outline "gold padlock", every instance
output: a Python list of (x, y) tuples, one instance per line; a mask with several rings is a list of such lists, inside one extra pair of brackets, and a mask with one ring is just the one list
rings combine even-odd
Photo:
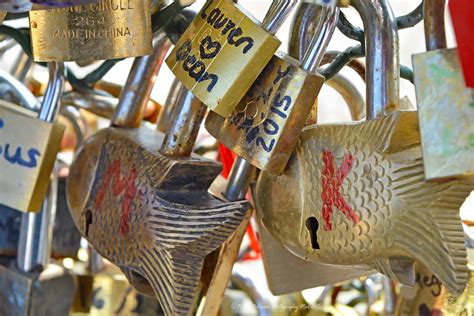
[(321, 15), (321, 21), (302, 62), (280, 53), (276, 54), (270, 61), (230, 117), (224, 118), (214, 113), (210, 113), (206, 121), (206, 129), (224, 145), (259, 169), (275, 173), (281, 172), (285, 167), (288, 160), (296, 145), (295, 139), (300, 135), (325, 79), (317, 71), (327, 45), (334, 31), (338, 17), (339, 9), (335, 7), (326, 7)]
[[(291, 252), (302, 259), (314, 262), (354, 268), (372, 268), (404, 284), (413, 284), (415, 280), (414, 262), (418, 261), (430, 268), (449, 290), (456, 294), (463, 293), (467, 279), (466, 254), (459, 212), (459, 208), (472, 189), (474, 181), (453, 181), (445, 183), (429, 183), (424, 181), (417, 113), (412, 111), (396, 112), (385, 116), (385, 111), (392, 107), (398, 107), (398, 37), (396, 23), (387, 0), (364, 1), (352, 0), (352, 3), (361, 14), (372, 44), (367, 47), (367, 121), (348, 124), (314, 125), (305, 128), (299, 140), (298, 146), (282, 176), (275, 176), (262, 171), (258, 180), (256, 207), (263, 216), (261, 220), (264, 227)], [(386, 49), (382, 50), (376, 48), (383, 44)]]
[(137, 56), (148, 55), (152, 53), (150, 0), (102, 0), (96, 3), (64, 8), (54, 8), (29, 12), (34, 61), (85, 61), (122, 58)]
[(474, 93), (472, 89), (466, 87), (456, 49), (446, 49), (446, 41), (444, 31), (444, 5), (445, 1), (436, 1), (426, 0), (425, 5), (425, 33), (428, 52), (413, 56), (414, 78), (418, 106), (421, 137), (425, 170), (425, 176), (427, 180), (443, 180), (451, 178), (474, 178)]
[(65, 127), (56, 123), (51, 124), (37, 119), (35, 113), (21, 108), (5, 101), (0, 101), (0, 203), (12, 208), (22, 211), (31, 211), (35, 212), (39, 210), (47, 190), (50, 179), (50, 174), (54, 164)]
[(269, 61), (281, 43), (274, 35), (295, 4), (294, 1), (284, 0), (278, 5), (272, 5), (261, 27), (252, 17), (231, 0), (208, 0), (202, 9), (180, 39), (166, 61), (169, 67), (184, 86), (213, 111), (225, 117), (231, 114), (234, 109)]

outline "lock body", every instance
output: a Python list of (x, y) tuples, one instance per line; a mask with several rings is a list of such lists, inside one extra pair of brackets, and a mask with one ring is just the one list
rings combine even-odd
[(305, 124), (307, 118), (315, 103), (320, 90), (324, 82), (324, 76), (308, 73), (298, 66), (298, 61), (281, 53), (277, 53), (270, 61), (229, 118), (224, 118), (214, 113), (209, 113), (206, 123), (206, 129), (221, 143), (258, 168), (269, 172), (278, 173), (284, 169), (288, 160), (296, 145), (298, 137)]
[(209, 0), (179, 40), (166, 61), (169, 67), (184, 86), (213, 111), (224, 117), (229, 116), (276, 51), (281, 43), (277, 38), (260, 27), (258, 22), (231, 0)]
[(52, 8), (44, 10), (30, 11), (30, 24), (34, 61), (86, 61), (122, 58), (137, 56), (148, 55), (152, 53), (151, 27), (151, 17), (149, 7), (149, 0), (134, 0), (118, 1), (102, 0), (95, 3), (87, 4), (64, 8)]
[(51, 174), (65, 127), (56, 123), (50, 124), (33, 117), (34, 113), (20, 108), (12, 104), (2, 101), (0, 105), (0, 168), (1, 172), (0, 183), (0, 201), (7, 206), (25, 212), (37, 212), (40, 208), (47, 191)]
[[(257, 183), (256, 202), (260, 211), (262, 224), (272, 236), (281, 242), (290, 252), (307, 261), (366, 269), (375, 269), (407, 285), (414, 284), (413, 262), (419, 261), (429, 268), (453, 293), (461, 293), (466, 285), (467, 273), (462, 224), (459, 215), (459, 209), (474, 185), (473, 181), (453, 181), (446, 183), (432, 183), (424, 180), (417, 112), (410, 111), (393, 113), (383, 118), (349, 124), (313, 125), (305, 128), (300, 137), (298, 145), (283, 173), (279, 177), (263, 171)], [(439, 261), (452, 263), (440, 266)]]
[(474, 178), (474, 94), (472, 89), (466, 87), (464, 82), (461, 68), (458, 58), (456, 48), (431, 51), (413, 56), (413, 62), (415, 73), (414, 79), (419, 115), (419, 119), (426, 179), (431, 180), (443, 180), (453, 178)]

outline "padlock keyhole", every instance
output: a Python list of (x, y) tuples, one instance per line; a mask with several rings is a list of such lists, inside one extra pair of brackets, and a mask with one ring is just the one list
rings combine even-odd
[(306, 226), (309, 232), (311, 240), (311, 244), (313, 249), (320, 249), (320, 246), (317, 240), (317, 233), (319, 226), (319, 224), (316, 218), (314, 217), (309, 217), (306, 222)]
[(85, 233), (86, 237), (88, 237), (89, 229), (89, 225), (92, 224), (93, 220), (92, 212), (91, 210), (87, 210), (84, 215), (85, 219)]

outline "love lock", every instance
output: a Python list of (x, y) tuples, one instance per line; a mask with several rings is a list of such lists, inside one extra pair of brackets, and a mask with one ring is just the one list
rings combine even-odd
[(173, 122), (166, 135), (143, 127), (138, 128), (143, 110), (153, 86), (155, 75), (165, 54), (160, 45), (156, 45), (154, 55), (136, 59), (126, 85), (123, 90), (111, 127), (100, 131), (88, 139), (78, 153), (71, 167), (67, 186), (68, 202), (76, 224), (81, 233), (100, 254), (121, 268), (135, 289), (148, 292), (151, 287), (166, 315), (189, 314), (193, 310), (204, 258), (226, 240), (243, 219), (248, 203), (243, 201), (225, 203), (209, 194), (207, 190), (222, 168), (218, 163), (195, 156), (190, 156), (199, 128), (206, 111), (205, 106), (188, 92), (181, 95), (173, 117)]

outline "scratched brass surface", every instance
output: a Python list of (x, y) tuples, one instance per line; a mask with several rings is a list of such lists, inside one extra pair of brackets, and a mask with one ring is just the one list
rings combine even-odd
[(307, 118), (316, 101), (318, 93), (324, 82), (324, 77), (318, 74), (312, 74), (305, 71), (300, 67), (298, 61), (279, 52), (270, 61), (230, 117), (224, 118), (215, 113), (209, 113), (206, 122), (206, 129), (224, 145), (259, 169), (275, 173), (283, 171), (290, 156), (296, 146), (298, 137), (305, 124)]
[(467, 316), (474, 316), (474, 264), (474, 254), (472, 249), (468, 249), (469, 261), (468, 267), (470, 271), (470, 277), (466, 288), (461, 296), (452, 296), (436, 277), (424, 267), (417, 264), (417, 282), (413, 288), (402, 286), (397, 303), (397, 307), (395, 311), (395, 315), (400, 316), (423, 315)]
[(195, 156), (191, 157), (170, 158), (159, 152), (163, 139), (163, 134), (144, 128), (137, 129), (107, 128), (90, 137), (79, 151), (71, 167), (67, 186), (68, 202), (76, 224), (83, 235), (101, 255), (123, 269), (134, 288), (146, 289), (151, 286), (166, 315), (179, 315), (191, 313), (205, 256), (214, 250), (230, 236), (244, 218), (248, 203), (243, 201), (227, 203), (217, 199), (206, 191), (222, 169), (218, 163)]
[(276, 37), (268, 33), (260, 27), (258, 22), (231, 0), (209, 0), (182, 36), (165, 62), (184, 86), (212, 110), (225, 117), (229, 116), (273, 55), (281, 43)]
[(293, 254), (303, 259), (313, 262), (375, 269), (405, 284), (413, 284), (415, 280), (413, 265), (415, 259), (428, 267), (452, 293), (460, 294), (464, 290), (468, 274), (463, 230), (459, 216), (459, 208), (474, 186), (474, 181), (454, 181), (443, 183), (431, 183), (424, 181), (417, 112), (396, 112), (384, 118), (351, 124), (313, 125), (305, 128), (300, 138), (299, 143), (283, 174), (279, 177), (262, 171), (257, 186), (257, 204), (263, 214), (261, 220), (266, 229)]
[(82, 5), (66, 8), (57, 8), (44, 10), (30, 11), (30, 24), (34, 61), (85, 61), (121, 58), (146, 55), (152, 54), (151, 21), (149, 0), (102, 0), (97, 3)]
[(34, 117), (35, 113), (27, 111), (5, 101), (0, 101), (0, 203), (15, 209), (26, 212), (36, 212), (40, 209), (50, 181), (50, 175), (56, 159), (56, 155), (60, 148), (60, 144), (65, 127), (57, 123), (51, 124), (39, 120)]
[(425, 175), (428, 180), (469, 177), (474, 179), (474, 91), (465, 86), (464, 80), (456, 49), (431, 51), (413, 56), (414, 74), (414, 81), (416, 89), (423, 153), (423, 159), (425, 166)]

